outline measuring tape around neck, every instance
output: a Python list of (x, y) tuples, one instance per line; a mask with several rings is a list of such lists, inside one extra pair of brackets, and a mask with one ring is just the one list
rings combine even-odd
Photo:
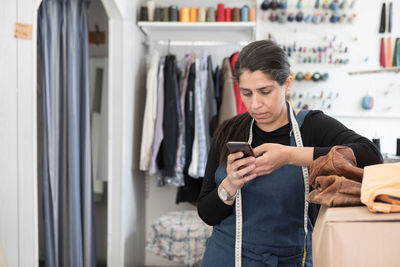
[[(241, 192), (240, 188), (237, 193), (235, 201), (236, 221), (235, 251), (235, 267), (241, 267), (242, 242), (242, 211)], [(302, 167), (303, 178), (304, 182), (305, 195), (304, 214), (304, 229), (305, 233), (304, 242), (304, 250), (302, 262), (302, 266), (305, 266), (306, 250), (306, 243), (308, 231), (307, 225), (308, 223), (308, 202), (307, 202), (309, 191), (309, 175), (307, 167)], [(290, 119), (295, 140), (297, 147), (303, 147), (301, 135), (297, 121), (292, 107), (289, 104)], [(253, 138), (253, 132), (252, 130), (254, 122), (254, 119), (252, 119), (249, 132), (249, 136), (248, 143), (251, 145)]]

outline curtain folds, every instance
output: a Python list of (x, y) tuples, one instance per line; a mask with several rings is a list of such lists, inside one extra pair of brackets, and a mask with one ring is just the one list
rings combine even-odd
[(39, 57), (41, 61), (42, 71), (43, 119), (44, 156), (43, 163), (44, 215), (46, 262), (46, 266), (56, 267), (61, 266), (95, 266), (94, 228), (93, 221), (93, 195), (90, 130), (90, 112), (88, 58), (88, 31), (87, 18), (89, 1), (81, 0), (43, 0), (39, 9), (38, 22)]

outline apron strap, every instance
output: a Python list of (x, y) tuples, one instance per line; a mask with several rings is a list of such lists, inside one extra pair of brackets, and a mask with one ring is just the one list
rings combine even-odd
[[(307, 237), (308, 231), (308, 206), (309, 184), (309, 175), (307, 167), (302, 167), (303, 178), (304, 182), (304, 187), (305, 191), (304, 198), (305, 196), (304, 203), (304, 230), (305, 234), (304, 239), (304, 250), (303, 255), (302, 266), (305, 266), (306, 254)], [(303, 144), (301, 135), (299, 127), (292, 107), (289, 105), (290, 106), (289, 110), (290, 114), (290, 120), (292, 124), (292, 127), (296, 144), (297, 147), (303, 147)], [(303, 114), (305, 113), (304, 111)]]

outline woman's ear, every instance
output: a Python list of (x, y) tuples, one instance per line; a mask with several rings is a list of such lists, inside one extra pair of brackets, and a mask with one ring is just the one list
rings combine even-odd
[(290, 74), (286, 81), (285, 86), (285, 94), (286, 98), (288, 98), (290, 93), (291, 85), (293, 81), (293, 78)]

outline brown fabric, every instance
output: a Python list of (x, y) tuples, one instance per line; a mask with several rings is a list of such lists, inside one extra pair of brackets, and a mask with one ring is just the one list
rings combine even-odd
[(349, 206), (353, 206), (362, 205), (360, 200), (361, 188), (361, 183), (350, 180), (342, 176), (332, 175), (328, 176), (318, 176), (315, 180), (316, 189), (310, 193), (308, 198), (309, 202), (325, 205), (330, 207)]
[(343, 146), (334, 146), (327, 155), (320, 157), (312, 162), (310, 166), (310, 174), (309, 183), (315, 190), (310, 193), (308, 200), (310, 202), (325, 205), (330, 207), (335, 206), (353, 206), (362, 205), (360, 200), (361, 190), (361, 184), (363, 176), (363, 169), (357, 167), (356, 159), (351, 148)]
[(310, 177), (309, 182), (312, 187), (315, 188), (315, 179), (319, 176), (336, 175), (345, 177), (348, 179), (358, 182), (362, 182), (363, 173), (363, 169), (356, 167), (357, 163), (353, 152), (351, 148), (343, 146), (334, 146), (327, 155), (320, 157), (312, 162), (310, 166)]

